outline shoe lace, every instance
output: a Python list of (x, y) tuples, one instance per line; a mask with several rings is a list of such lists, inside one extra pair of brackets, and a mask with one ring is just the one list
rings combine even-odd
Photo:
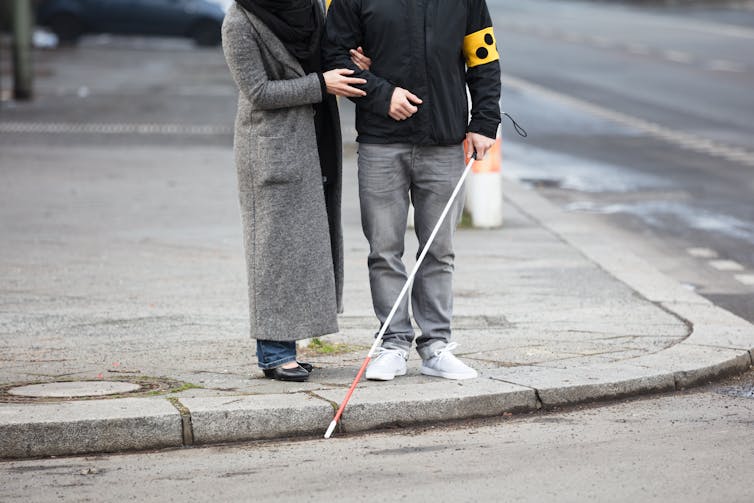
[(440, 359), (450, 354), (452, 357), (452, 351), (458, 347), (458, 342), (450, 342), (443, 348), (435, 352), (434, 356)]
[(405, 356), (403, 351), (399, 349), (380, 347), (382, 346), (376, 348), (376, 353), (374, 358), (376, 359), (382, 357), (392, 356), (396, 356), (401, 358), (405, 360)]

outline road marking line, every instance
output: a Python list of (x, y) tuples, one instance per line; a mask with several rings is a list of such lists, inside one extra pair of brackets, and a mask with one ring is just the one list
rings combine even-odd
[(582, 35), (571, 32), (566, 32), (561, 35), (561, 38), (567, 42), (576, 43), (582, 43), (586, 41), (586, 38)]
[(745, 66), (739, 63), (726, 60), (715, 59), (709, 62), (705, 67), (707, 70), (714, 71), (724, 72), (741, 73), (745, 71)]
[(754, 152), (737, 147), (721, 143), (695, 135), (671, 129), (649, 121), (600, 106), (578, 98), (558, 92), (532, 82), (505, 74), (500, 78), (504, 85), (524, 91), (535, 93), (560, 103), (617, 123), (643, 132), (653, 137), (691, 151), (724, 159), (739, 164), (754, 167)]
[(739, 38), (754, 39), (754, 30), (744, 27), (727, 24), (708, 22), (696, 22), (684, 20), (677, 23), (671, 22), (660, 22), (656, 24), (689, 30), (694, 30), (713, 34)]
[(594, 35), (586, 37), (591, 44), (595, 46), (603, 49), (607, 49), (615, 47), (617, 43), (605, 37)]
[(723, 271), (740, 271), (745, 270), (743, 266), (737, 262), (729, 260), (709, 260), (709, 265), (718, 270)]
[(738, 275), (734, 275), (735, 279), (744, 284), (750, 286), (754, 286), (754, 274), (736, 274)]
[(205, 125), (158, 124), (152, 123), (141, 124), (129, 123), (122, 124), (112, 123), (52, 123), (30, 122), (0, 122), (0, 133), (31, 133), (54, 134), (143, 134), (184, 135), (227, 135), (232, 134), (234, 128), (225, 126)]
[[(546, 37), (551, 38), (556, 35), (556, 32), (552, 29), (548, 27), (537, 27), (533, 29), (535, 33)], [(523, 29), (526, 30), (525, 26)]]
[(697, 247), (699, 248), (689, 248), (686, 250), (688, 254), (694, 257), (701, 258), (714, 258), (718, 257), (718, 253), (714, 250), (709, 248)]
[(649, 47), (643, 44), (630, 43), (632, 44), (626, 44), (625, 48), (631, 53), (637, 55), (648, 55), (652, 52)]
[(664, 50), (662, 53), (663, 57), (668, 60), (677, 63), (688, 64), (692, 63), (694, 59), (692, 55), (681, 51), (673, 50)]

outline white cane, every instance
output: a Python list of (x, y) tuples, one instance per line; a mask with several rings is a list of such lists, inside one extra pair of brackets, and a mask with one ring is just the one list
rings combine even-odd
[(393, 317), (406, 294), (418, 270), (443, 222), (472, 167), (476, 157), (476, 152), (474, 152), (471, 157), (462, 174), (435, 226), (395, 302), (385, 321), (382, 325), (368, 354), (337, 411), (324, 436), (325, 440), (330, 438), (345, 408), (376, 350), (380, 346), (383, 337), (391, 322)]

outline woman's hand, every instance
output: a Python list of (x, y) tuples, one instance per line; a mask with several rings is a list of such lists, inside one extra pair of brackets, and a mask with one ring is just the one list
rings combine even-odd
[(351, 57), (351, 61), (361, 70), (369, 70), (372, 64), (372, 60), (364, 54), (363, 48), (360, 46), (356, 49), (351, 49), (349, 52)]
[(366, 79), (347, 77), (355, 72), (349, 69), (336, 69), (325, 72), (323, 74), (328, 93), (339, 96), (352, 97), (361, 97), (366, 96), (366, 92), (360, 89), (352, 87), (352, 84), (366, 84)]

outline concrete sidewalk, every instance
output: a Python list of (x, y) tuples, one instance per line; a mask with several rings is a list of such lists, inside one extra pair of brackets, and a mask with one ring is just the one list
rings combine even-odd
[[(366, 353), (377, 327), (371, 308), (366, 267), (367, 246), (360, 229), (356, 191), (354, 146), (346, 145), (344, 224), (346, 251), (346, 311), (340, 320), (341, 332), (302, 349), (302, 358), (316, 367), (308, 383), (285, 383), (264, 379), (255, 364), (253, 341), (248, 338), (245, 279), (232, 152), (227, 148), (105, 148), (4, 146), (0, 155), (0, 276), (0, 457), (11, 458), (168, 447), (304, 435), (322, 435)], [(486, 416), (684, 388), (748, 368), (752, 363), (754, 327), (658, 273), (651, 265), (626, 251), (620, 236), (587, 215), (566, 214), (526, 188), (506, 180), (504, 229), (489, 231), (461, 229), (457, 235), (455, 334), (459, 356), (480, 371), (479, 379), (457, 382), (421, 376), (417, 354), (411, 354), (408, 375), (388, 383), (362, 381), (343, 417), (339, 434), (396, 425)], [(127, 381), (143, 386), (139, 391), (106, 399), (67, 400), (23, 398), (7, 392), (20, 384), (78, 380)], [(415, 254), (415, 239), (410, 236), (407, 257)]]

